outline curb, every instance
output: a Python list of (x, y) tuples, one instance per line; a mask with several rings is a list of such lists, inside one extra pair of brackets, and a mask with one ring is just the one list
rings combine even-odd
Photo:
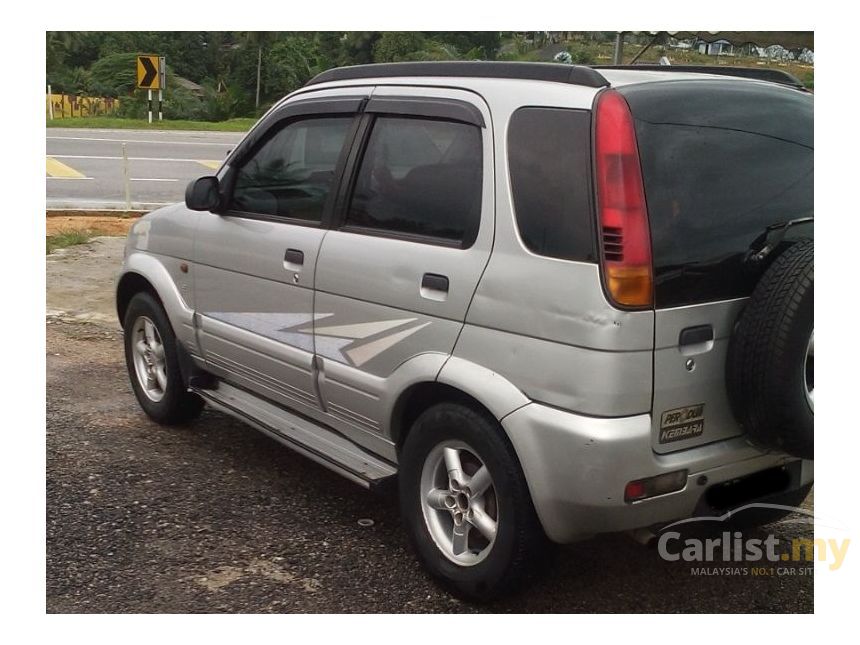
[(129, 211), (89, 209), (46, 209), (46, 217), (107, 217), (123, 219), (130, 218), (137, 218), (149, 212), (145, 210), (135, 210)]

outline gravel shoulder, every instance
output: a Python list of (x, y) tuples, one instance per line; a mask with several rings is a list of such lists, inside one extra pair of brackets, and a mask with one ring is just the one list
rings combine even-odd
[(121, 264), (125, 238), (103, 236), (93, 238), (90, 242), (57, 250), (46, 257), (47, 290), (46, 297), (47, 313), (49, 317), (68, 321), (93, 322), (118, 330), (119, 326), (114, 301), (114, 285)]

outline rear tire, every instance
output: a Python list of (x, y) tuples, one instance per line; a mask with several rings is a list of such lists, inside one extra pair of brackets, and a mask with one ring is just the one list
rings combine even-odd
[(171, 425), (183, 423), (197, 417), (203, 408), (203, 399), (187, 390), (180, 371), (176, 339), (165, 312), (159, 302), (150, 293), (142, 292), (135, 295), (129, 303), (124, 320), (124, 344), (127, 369), (133, 390), (140, 406), (149, 417), (160, 424)]
[[(468, 600), (483, 602), (513, 592), (541, 567), (551, 550), (534, 509), (525, 479), (513, 448), (497, 422), (483, 413), (459, 403), (442, 403), (429, 408), (414, 423), (401, 450), (399, 485), (401, 512), (411, 540), (421, 562), (431, 575), (456, 595)], [(451, 471), (451, 463), (460, 465)]]
[(814, 334), (814, 244), (810, 239), (796, 243), (781, 254), (762, 276), (736, 326), (729, 345), (726, 380), (733, 412), (750, 439), (758, 445), (808, 459), (814, 457)]

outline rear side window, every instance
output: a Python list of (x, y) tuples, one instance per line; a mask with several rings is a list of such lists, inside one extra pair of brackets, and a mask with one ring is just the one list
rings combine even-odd
[(650, 96), (646, 89), (624, 91), (634, 114), (651, 229), (655, 275), (655, 297), (658, 308), (749, 296), (757, 276), (743, 268), (743, 260), (751, 245), (770, 225), (813, 215), (813, 112), (812, 97), (792, 90), (749, 83), (700, 81), (663, 84), (658, 101), (655, 88)]
[(284, 217), (315, 223), (321, 222), (324, 206), (334, 178), (334, 172), (353, 118), (349, 117), (317, 118), (293, 122), (273, 133), (239, 168), (233, 190), (231, 209), (243, 212)]
[(475, 238), (480, 220), (482, 184), (482, 149), (480, 128), (468, 124), (437, 120), (380, 116), (375, 120), (359, 170), (345, 225), (386, 234), (419, 236), (464, 246), (470, 245)]
[(591, 121), (589, 112), (581, 110), (530, 107), (517, 110), (512, 116), (508, 136), (509, 164), (514, 206), (519, 233), (526, 247), (534, 253), (557, 258), (593, 262), (596, 258), (591, 201), (590, 138)]

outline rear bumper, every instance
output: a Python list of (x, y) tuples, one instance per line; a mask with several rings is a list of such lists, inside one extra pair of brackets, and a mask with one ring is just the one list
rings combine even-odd
[[(538, 515), (549, 538), (560, 543), (572, 542), (599, 533), (620, 531), (650, 526), (692, 516), (696, 513), (707, 487), (781, 465), (788, 465), (800, 460), (784, 455), (764, 452), (749, 445), (742, 436), (664, 455), (653, 453), (651, 442), (651, 419), (649, 415), (609, 419), (580, 416), (532, 402), (505, 417), (502, 424), (520, 459)], [(687, 483), (682, 490), (630, 504), (624, 501), (625, 486), (630, 481), (682, 469), (688, 470)], [(802, 461), (796, 488), (813, 482), (812, 461)]]

